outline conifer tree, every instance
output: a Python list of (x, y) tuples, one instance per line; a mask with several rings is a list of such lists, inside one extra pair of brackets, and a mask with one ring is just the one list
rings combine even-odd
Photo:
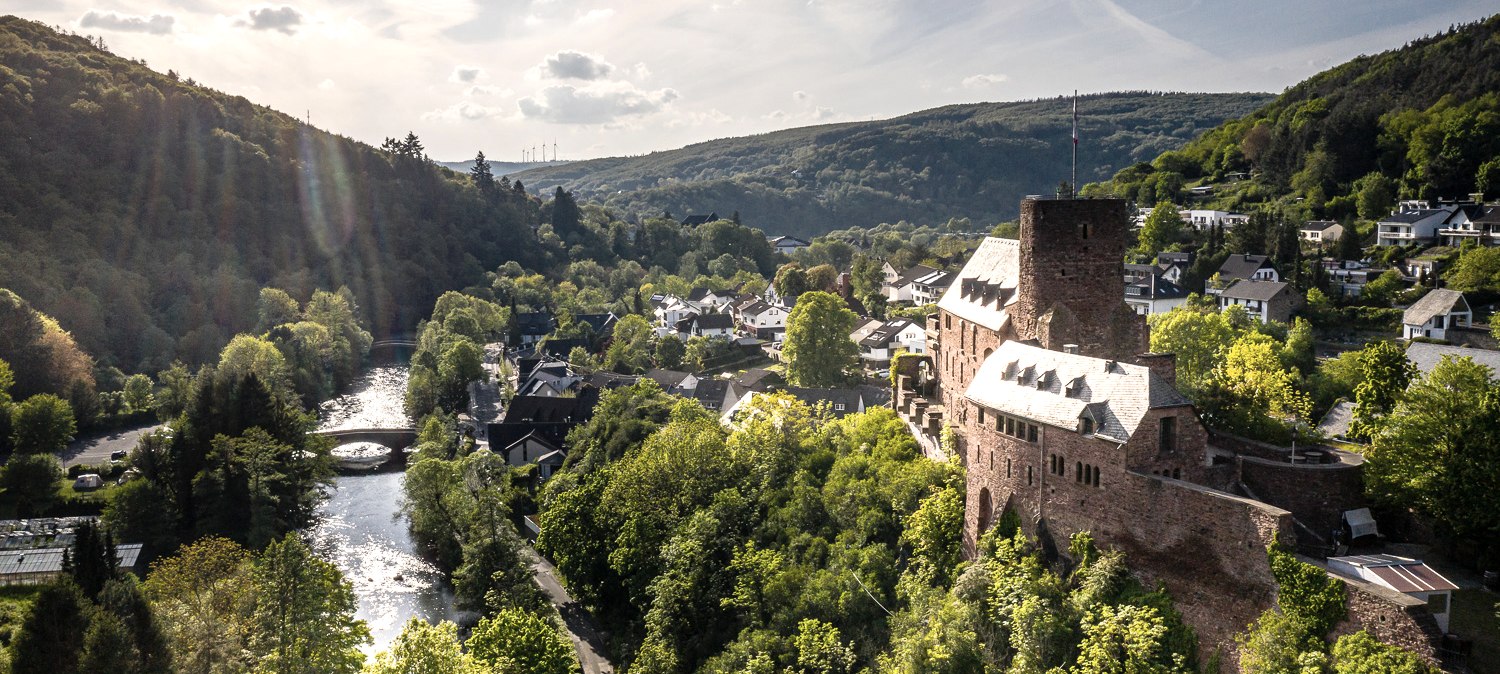
[(474, 165), (470, 172), (471, 178), (479, 190), (488, 196), (495, 188), (495, 182), (490, 165), (487, 161), (483, 152), (479, 151), (476, 156)]

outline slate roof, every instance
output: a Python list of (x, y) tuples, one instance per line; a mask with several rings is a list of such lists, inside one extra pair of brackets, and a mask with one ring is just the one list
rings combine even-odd
[(583, 396), (575, 397), (551, 397), (519, 395), (513, 398), (507, 408), (502, 423), (530, 421), (535, 422), (575, 422), (579, 420), (584, 401)]
[(590, 314), (579, 314), (575, 315), (575, 320), (588, 324), (594, 333), (602, 335), (611, 330), (618, 319), (611, 311), (606, 313)]
[(764, 368), (752, 368), (742, 373), (735, 379), (735, 383), (744, 389), (756, 391), (765, 391), (770, 389), (774, 384), (778, 383), (783, 379), (776, 372)]
[(545, 438), (558, 446), (562, 446), (567, 435), (576, 424), (569, 422), (526, 422), (504, 422), (487, 424), (487, 438), (491, 447), (508, 447), (520, 439), (532, 434)]
[(1450, 289), (1434, 288), (1427, 293), (1419, 300), (1406, 309), (1403, 313), (1402, 321), (1404, 325), (1423, 325), (1436, 316), (1449, 314), (1455, 311), (1462, 312), (1469, 312), (1470, 308), (1462, 293)]
[(1155, 265), (1149, 264), (1125, 263), (1123, 266), (1124, 273), (1127, 278), (1134, 277), (1142, 277), (1153, 276), (1161, 274), (1163, 270)]
[(545, 433), (532, 430), (532, 431), (510, 443), (505, 445), (501, 455), (508, 459), (511, 451), (527, 441), (535, 441), (554, 451), (562, 449), (559, 443), (554, 441)]
[(706, 330), (715, 329), (729, 329), (733, 328), (733, 317), (728, 314), (720, 313), (708, 313), (693, 317), (691, 320), (696, 323), (697, 328)]
[(537, 336), (549, 334), (555, 327), (555, 320), (551, 312), (525, 312), (516, 314), (515, 321), (517, 328), (522, 335)]
[(1500, 225), (1500, 206), (1488, 206), (1482, 215), (1478, 215), (1474, 219), (1475, 224), (1481, 224)]
[(1340, 224), (1335, 221), (1312, 220), (1305, 223), (1299, 230), (1303, 232), (1323, 232)]
[[(841, 417), (861, 411), (862, 395), (858, 389), (832, 388), (787, 387), (785, 392), (810, 405), (816, 405), (823, 402), (828, 402), (830, 411), (837, 417)], [(836, 409), (839, 404), (843, 404), (843, 409)]]
[(1284, 282), (1268, 281), (1257, 281), (1241, 279), (1233, 283), (1222, 292), (1221, 296), (1227, 298), (1267, 302), (1291, 288), (1290, 284)]
[(713, 292), (709, 289), (705, 288), (694, 288), (688, 295), (687, 300), (691, 302), (701, 302)]
[(1096, 422), (1096, 434), (1120, 442), (1129, 441), (1149, 409), (1189, 406), (1191, 402), (1152, 370), (1144, 366), (1049, 350), (1017, 341), (1006, 341), (984, 361), (964, 395), (968, 399), (987, 408), (1063, 429), (1078, 430), (1080, 417), (1087, 409)]
[(1430, 373), (1441, 361), (1444, 356), (1472, 358), (1475, 363), (1489, 368), (1493, 377), (1500, 378), (1500, 351), (1467, 347), (1462, 347), (1421, 342), (1411, 342), (1406, 348), (1406, 357), (1418, 371), (1425, 375)]
[(949, 272), (942, 270), (937, 270), (913, 280), (914, 284), (935, 287), (947, 287), (952, 281), (952, 276)]
[(751, 302), (744, 305), (740, 305), (739, 311), (742, 316), (752, 317), (757, 316), (775, 307), (759, 299), (755, 299)]
[(1126, 285), (1124, 293), (1127, 299), (1157, 300), (1182, 298), (1190, 295), (1189, 291), (1157, 275), (1151, 275), (1139, 281)]
[(900, 332), (913, 324), (909, 319), (895, 319), (884, 323), (872, 331), (859, 342), (862, 347), (881, 348), (890, 344)]
[(1272, 267), (1266, 255), (1237, 254), (1229, 256), (1221, 266), (1218, 271), (1221, 281), (1228, 281), (1238, 279), (1248, 279), (1259, 269)]
[(707, 215), (696, 214), (698, 215), (688, 215), (682, 220), (682, 224), (689, 226), (695, 226), (705, 224), (709, 222), (713, 222), (721, 219), (716, 212), (712, 212)]
[(774, 247), (779, 246), (784, 243), (805, 247), (810, 246), (810, 243), (798, 238), (786, 235), (769, 238), (769, 243)]
[(941, 270), (921, 264), (916, 264), (901, 273), (896, 280), (892, 284), (893, 287), (902, 287)]
[(1015, 297), (1019, 271), (1019, 240), (986, 236), (938, 302), (939, 308), (991, 330), (1000, 331), (1009, 318), (1005, 308)]
[(1414, 224), (1433, 216), (1447, 213), (1446, 209), (1417, 209), (1397, 213), (1386, 216), (1380, 220), (1380, 223)]
[(1318, 430), (1329, 437), (1336, 438), (1347, 437), (1352, 420), (1355, 407), (1354, 403), (1342, 400), (1335, 403), (1324, 416), (1317, 426)]
[(687, 372), (653, 368), (646, 371), (643, 376), (657, 383), (661, 390), (669, 392), (680, 384), (685, 379), (692, 374)]
[(731, 383), (726, 380), (715, 378), (700, 380), (691, 397), (697, 400), (708, 409), (716, 411), (722, 411), (726, 397), (730, 390)]

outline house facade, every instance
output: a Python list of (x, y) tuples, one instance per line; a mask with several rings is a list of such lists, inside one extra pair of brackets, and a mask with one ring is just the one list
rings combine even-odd
[(1295, 288), (1288, 283), (1273, 281), (1241, 280), (1234, 283), (1218, 294), (1220, 311), (1231, 306), (1242, 306), (1253, 317), (1264, 323), (1273, 322), (1289, 322), (1294, 312), (1302, 307), (1305, 302)]
[(1242, 280), (1265, 281), (1280, 281), (1280, 275), (1267, 255), (1246, 254), (1231, 255), (1223, 262), (1215, 275), (1218, 283), (1209, 283), (1205, 290), (1206, 294), (1215, 295), (1235, 282)]
[(1467, 328), (1472, 326), (1473, 312), (1462, 293), (1445, 288), (1435, 288), (1405, 310), (1402, 319), (1404, 340), (1419, 337), (1439, 339), (1447, 339), (1449, 331), (1458, 328)]

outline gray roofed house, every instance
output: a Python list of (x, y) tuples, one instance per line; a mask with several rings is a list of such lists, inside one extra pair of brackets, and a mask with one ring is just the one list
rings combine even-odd
[(1149, 367), (1050, 350), (1017, 341), (1006, 341), (983, 362), (963, 397), (988, 409), (1068, 430), (1079, 431), (1084, 415), (1091, 417), (1095, 435), (1125, 443), (1134, 434), (1149, 410), (1162, 408), (1191, 407), (1191, 401), (1177, 391), (1171, 383)]
[(1342, 236), (1344, 229), (1342, 225), (1334, 221), (1312, 220), (1303, 225), (1299, 231), (1302, 240), (1321, 243), (1337, 241)]
[(1185, 303), (1190, 292), (1161, 276), (1149, 275), (1144, 278), (1126, 285), (1124, 291), (1124, 302), (1139, 314), (1152, 315), (1166, 312)]
[(913, 301), (916, 293), (916, 281), (942, 270), (921, 264), (917, 264), (901, 272), (892, 280), (883, 284), (882, 291), (889, 302)]
[(1355, 404), (1341, 399), (1331, 407), (1317, 426), (1318, 430), (1328, 437), (1339, 439), (1347, 439), (1355, 408)]
[(694, 398), (708, 410), (718, 412), (730, 409), (743, 394), (731, 381), (717, 378), (709, 378), (700, 381), (690, 397)]
[(1250, 315), (1263, 322), (1288, 322), (1294, 312), (1304, 304), (1303, 298), (1290, 283), (1272, 281), (1239, 280), (1225, 288), (1219, 295), (1219, 305), (1221, 310), (1233, 306), (1243, 306)]
[(681, 221), (684, 226), (696, 226), (720, 220), (721, 219), (716, 212), (712, 212), (706, 215), (698, 214), (691, 214), (687, 216)]
[(643, 376), (655, 382), (663, 392), (675, 393), (681, 390), (691, 390), (697, 386), (699, 379), (689, 372), (653, 368), (646, 371)]
[(1217, 273), (1219, 284), (1216, 288), (1212, 283), (1205, 291), (1209, 294), (1213, 294), (1239, 280), (1274, 281), (1280, 281), (1279, 273), (1272, 264), (1269, 257), (1265, 255), (1254, 255), (1246, 253), (1231, 255), (1221, 265)]
[(1423, 376), (1430, 374), (1445, 356), (1457, 358), (1464, 357), (1470, 358), (1475, 362), (1490, 369), (1493, 378), (1500, 379), (1500, 351), (1420, 342), (1411, 342), (1406, 349), (1406, 358)]
[(734, 322), (732, 315), (722, 313), (707, 313), (690, 316), (680, 321), (676, 326), (677, 331), (685, 339), (694, 336), (708, 336), (727, 337), (733, 334)]
[(1404, 340), (1419, 337), (1427, 337), (1446, 340), (1448, 331), (1457, 328), (1472, 326), (1472, 310), (1462, 293), (1450, 289), (1434, 288), (1404, 311), (1402, 319)]
[(529, 344), (539, 341), (556, 329), (556, 320), (550, 312), (523, 312), (516, 314), (514, 324), (519, 335), (521, 344)]

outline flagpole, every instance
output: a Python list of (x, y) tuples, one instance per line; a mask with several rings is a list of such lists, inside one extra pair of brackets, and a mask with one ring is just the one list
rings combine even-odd
[(1079, 137), (1078, 132), (1077, 90), (1075, 89), (1073, 104), (1073, 122), (1072, 145), (1072, 171), (1070, 187), (1071, 192), (1070, 196), (1076, 196), (1078, 188), (1077, 183), (1077, 153)]

